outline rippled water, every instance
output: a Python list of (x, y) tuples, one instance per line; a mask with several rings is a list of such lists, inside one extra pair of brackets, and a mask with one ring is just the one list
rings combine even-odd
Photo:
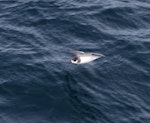
[[(127, 0), (122, 1), (118, 0), (68, 0), (0, 0), (0, 123), (148, 123), (150, 120), (150, 0), (137, 0), (133, 1)], [(71, 50), (78, 50), (101, 53), (106, 55), (106, 57), (87, 64), (79, 65), (70, 64), (70, 60), (73, 56), (69, 51)]]

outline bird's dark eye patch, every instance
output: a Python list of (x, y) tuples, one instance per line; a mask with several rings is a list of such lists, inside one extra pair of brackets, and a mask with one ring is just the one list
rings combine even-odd
[(75, 57), (71, 60), (76, 61), (79, 59), (76, 57)]

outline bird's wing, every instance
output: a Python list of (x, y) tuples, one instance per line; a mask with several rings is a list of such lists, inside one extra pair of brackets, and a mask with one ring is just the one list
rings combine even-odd
[(89, 53), (93, 56), (105, 57), (105, 55), (98, 53)]
[(69, 51), (72, 53), (78, 56), (80, 56), (84, 54), (84, 52), (82, 51)]
[(105, 55), (98, 53), (89, 52), (85, 53), (86, 56), (97, 57), (101, 58), (99, 57), (105, 57)]

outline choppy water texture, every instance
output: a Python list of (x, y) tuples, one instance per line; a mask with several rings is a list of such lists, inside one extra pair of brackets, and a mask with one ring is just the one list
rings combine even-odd
[[(149, 123), (150, 121), (150, 0), (121, 0), (91, 0), (0, 0), (0, 123)], [(106, 57), (87, 64), (79, 65), (70, 64), (70, 59), (74, 56), (68, 52), (71, 50), (78, 50), (101, 53), (107, 56)]]

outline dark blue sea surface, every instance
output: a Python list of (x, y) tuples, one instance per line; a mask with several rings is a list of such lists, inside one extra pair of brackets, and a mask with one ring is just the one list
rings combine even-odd
[[(150, 121), (150, 0), (0, 0), (0, 123), (149, 123)], [(86, 64), (78, 65), (70, 63), (70, 59), (74, 56), (69, 52), (72, 50), (79, 50), (87, 52), (103, 53), (106, 57)]]

